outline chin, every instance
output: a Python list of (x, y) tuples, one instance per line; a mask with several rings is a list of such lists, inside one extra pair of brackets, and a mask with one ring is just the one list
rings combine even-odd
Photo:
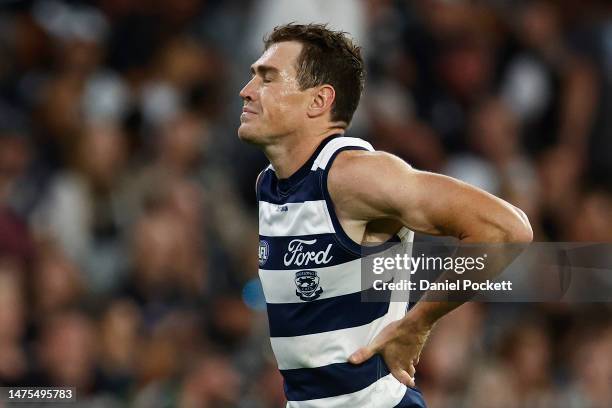
[(238, 136), (240, 140), (250, 143), (257, 143), (258, 139), (257, 132), (254, 132), (253, 129), (249, 129), (249, 126), (242, 123), (238, 129)]

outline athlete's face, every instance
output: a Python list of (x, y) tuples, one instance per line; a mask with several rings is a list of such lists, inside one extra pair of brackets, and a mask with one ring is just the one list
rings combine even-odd
[(308, 90), (301, 91), (296, 76), (296, 62), (303, 45), (294, 41), (272, 44), (251, 67), (252, 78), (239, 93), (244, 103), (242, 114), (240, 118), (241, 124), (238, 130), (238, 134), (241, 139), (255, 144), (267, 144), (278, 138), (294, 132), (306, 123), (307, 115), (307, 109), (312, 96)]

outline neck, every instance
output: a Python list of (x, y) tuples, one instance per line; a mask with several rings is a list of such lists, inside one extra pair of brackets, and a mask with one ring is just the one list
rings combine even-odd
[(279, 179), (284, 179), (289, 177), (293, 174), (310, 158), (321, 142), (326, 138), (334, 134), (343, 134), (345, 129), (338, 127), (334, 127), (315, 135), (302, 135), (298, 134), (290, 135), (280, 138), (276, 143), (268, 145), (263, 148), (264, 153), (272, 165)]

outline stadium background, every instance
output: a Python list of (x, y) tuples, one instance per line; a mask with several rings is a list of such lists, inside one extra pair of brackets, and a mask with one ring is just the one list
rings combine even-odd
[[(257, 236), (254, 179), (266, 160), (256, 149), (239, 143), (236, 134), (241, 103), (237, 92), (249, 77), (249, 64), (260, 54), (262, 33), (285, 21), (327, 22), (352, 34), (363, 45), (368, 69), (366, 92), (349, 134), (371, 140), (377, 148), (396, 153), (418, 168), (445, 173), (475, 184), (523, 208), (532, 222), (536, 241), (612, 241), (612, 6), (604, 0), (523, 1), (511, 0), (472, 1), (448, 0), (384, 1), (195, 0), (11, 1), (0, 1), (0, 382), (4, 385), (73, 385), (83, 406), (268, 408), (283, 406), (282, 383), (270, 352), (265, 316), (257, 290)], [(610, 304), (532, 304), (468, 304), (437, 325), (418, 367), (417, 382), (432, 407), (612, 407), (612, 325)]]

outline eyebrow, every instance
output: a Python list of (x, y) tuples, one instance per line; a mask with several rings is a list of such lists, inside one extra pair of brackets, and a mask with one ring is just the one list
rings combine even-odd
[(252, 66), (250, 67), (250, 71), (254, 76), (256, 72), (257, 73), (262, 76), (266, 75), (268, 73), (276, 74), (280, 71), (276, 68), (271, 66), (263, 65), (258, 65), (256, 66)]

